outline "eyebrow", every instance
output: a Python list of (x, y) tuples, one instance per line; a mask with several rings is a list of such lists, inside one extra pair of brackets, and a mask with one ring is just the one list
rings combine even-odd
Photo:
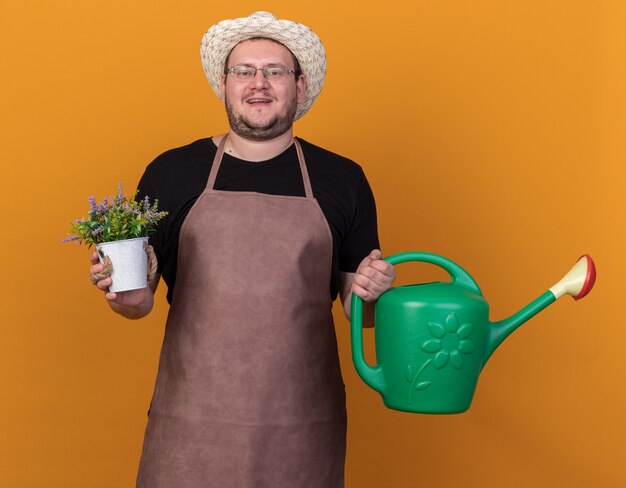
[[(288, 69), (294, 69), (279, 63), (269, 63), (263, 66), (264, 67), (284, 67)], [(242, 63), (235, 65), (236, 66), (256, 67), (254, 64), (250, 63)]]

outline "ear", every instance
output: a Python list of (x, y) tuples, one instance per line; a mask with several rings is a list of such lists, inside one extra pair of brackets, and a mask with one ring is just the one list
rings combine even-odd
[(296, 81), (297, 98), (297, 102), (300, 103), (304, 100), (305, 90), (306, 92), (306, 80), (304, 75), (301, 75)]
[(220, 78), (220, 99), (224, 104), (225, 100), (225, 91), (226, 75), (224, 74), (222, 74)]

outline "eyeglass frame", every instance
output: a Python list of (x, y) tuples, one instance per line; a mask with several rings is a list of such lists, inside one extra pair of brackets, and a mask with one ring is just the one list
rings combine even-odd
[(266, 81), (271, 82), (271, 76), (269, 79), (265, 71), (268, 69), (277, 68), (283, 68), (287, 70), (286, 75), (295, 74), (295, 79), (299, 78), (303, 74), (297, 69), (290, 69), (286, 66), (277, 64), (265, 66), (261, 68), (254, 66), (245, 64), (241, 64), (226, 68), (225, 67), (224, 74), (226, 75), (230, 74), (235, 75), (233, 71), (235, 68), (242, 67), (248, 68), (255, 71), (252, 76), (249, 80), (239, 80), (234, 78), (235, 81), (240, 82), (249, 82), (255, 79), (258, 71), (260, 70), (263, 76)]

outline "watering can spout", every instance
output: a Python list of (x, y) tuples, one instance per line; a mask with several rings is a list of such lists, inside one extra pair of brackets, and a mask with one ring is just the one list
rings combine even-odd
[(585, 254), (579, 258), (577, 262), (564, 277), (547, 291), (512, 316), (499, 322), (490, 323), (491, 328), (485, 356), (485, 363), (498, 346), (515, 330), (521, 325), (565, 294), (572, 296), (575, 300), (579, 300), (588, 294), (594, 285), (596, 277), (595, 265), (590, 256)]

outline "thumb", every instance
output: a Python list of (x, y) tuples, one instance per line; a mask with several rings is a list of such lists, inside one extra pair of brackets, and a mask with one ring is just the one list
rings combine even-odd
[(371, 251), (368, 257), (373, 260), (378, 260), (382, 259), (382, 253), (379, 249), (375, 249)]

